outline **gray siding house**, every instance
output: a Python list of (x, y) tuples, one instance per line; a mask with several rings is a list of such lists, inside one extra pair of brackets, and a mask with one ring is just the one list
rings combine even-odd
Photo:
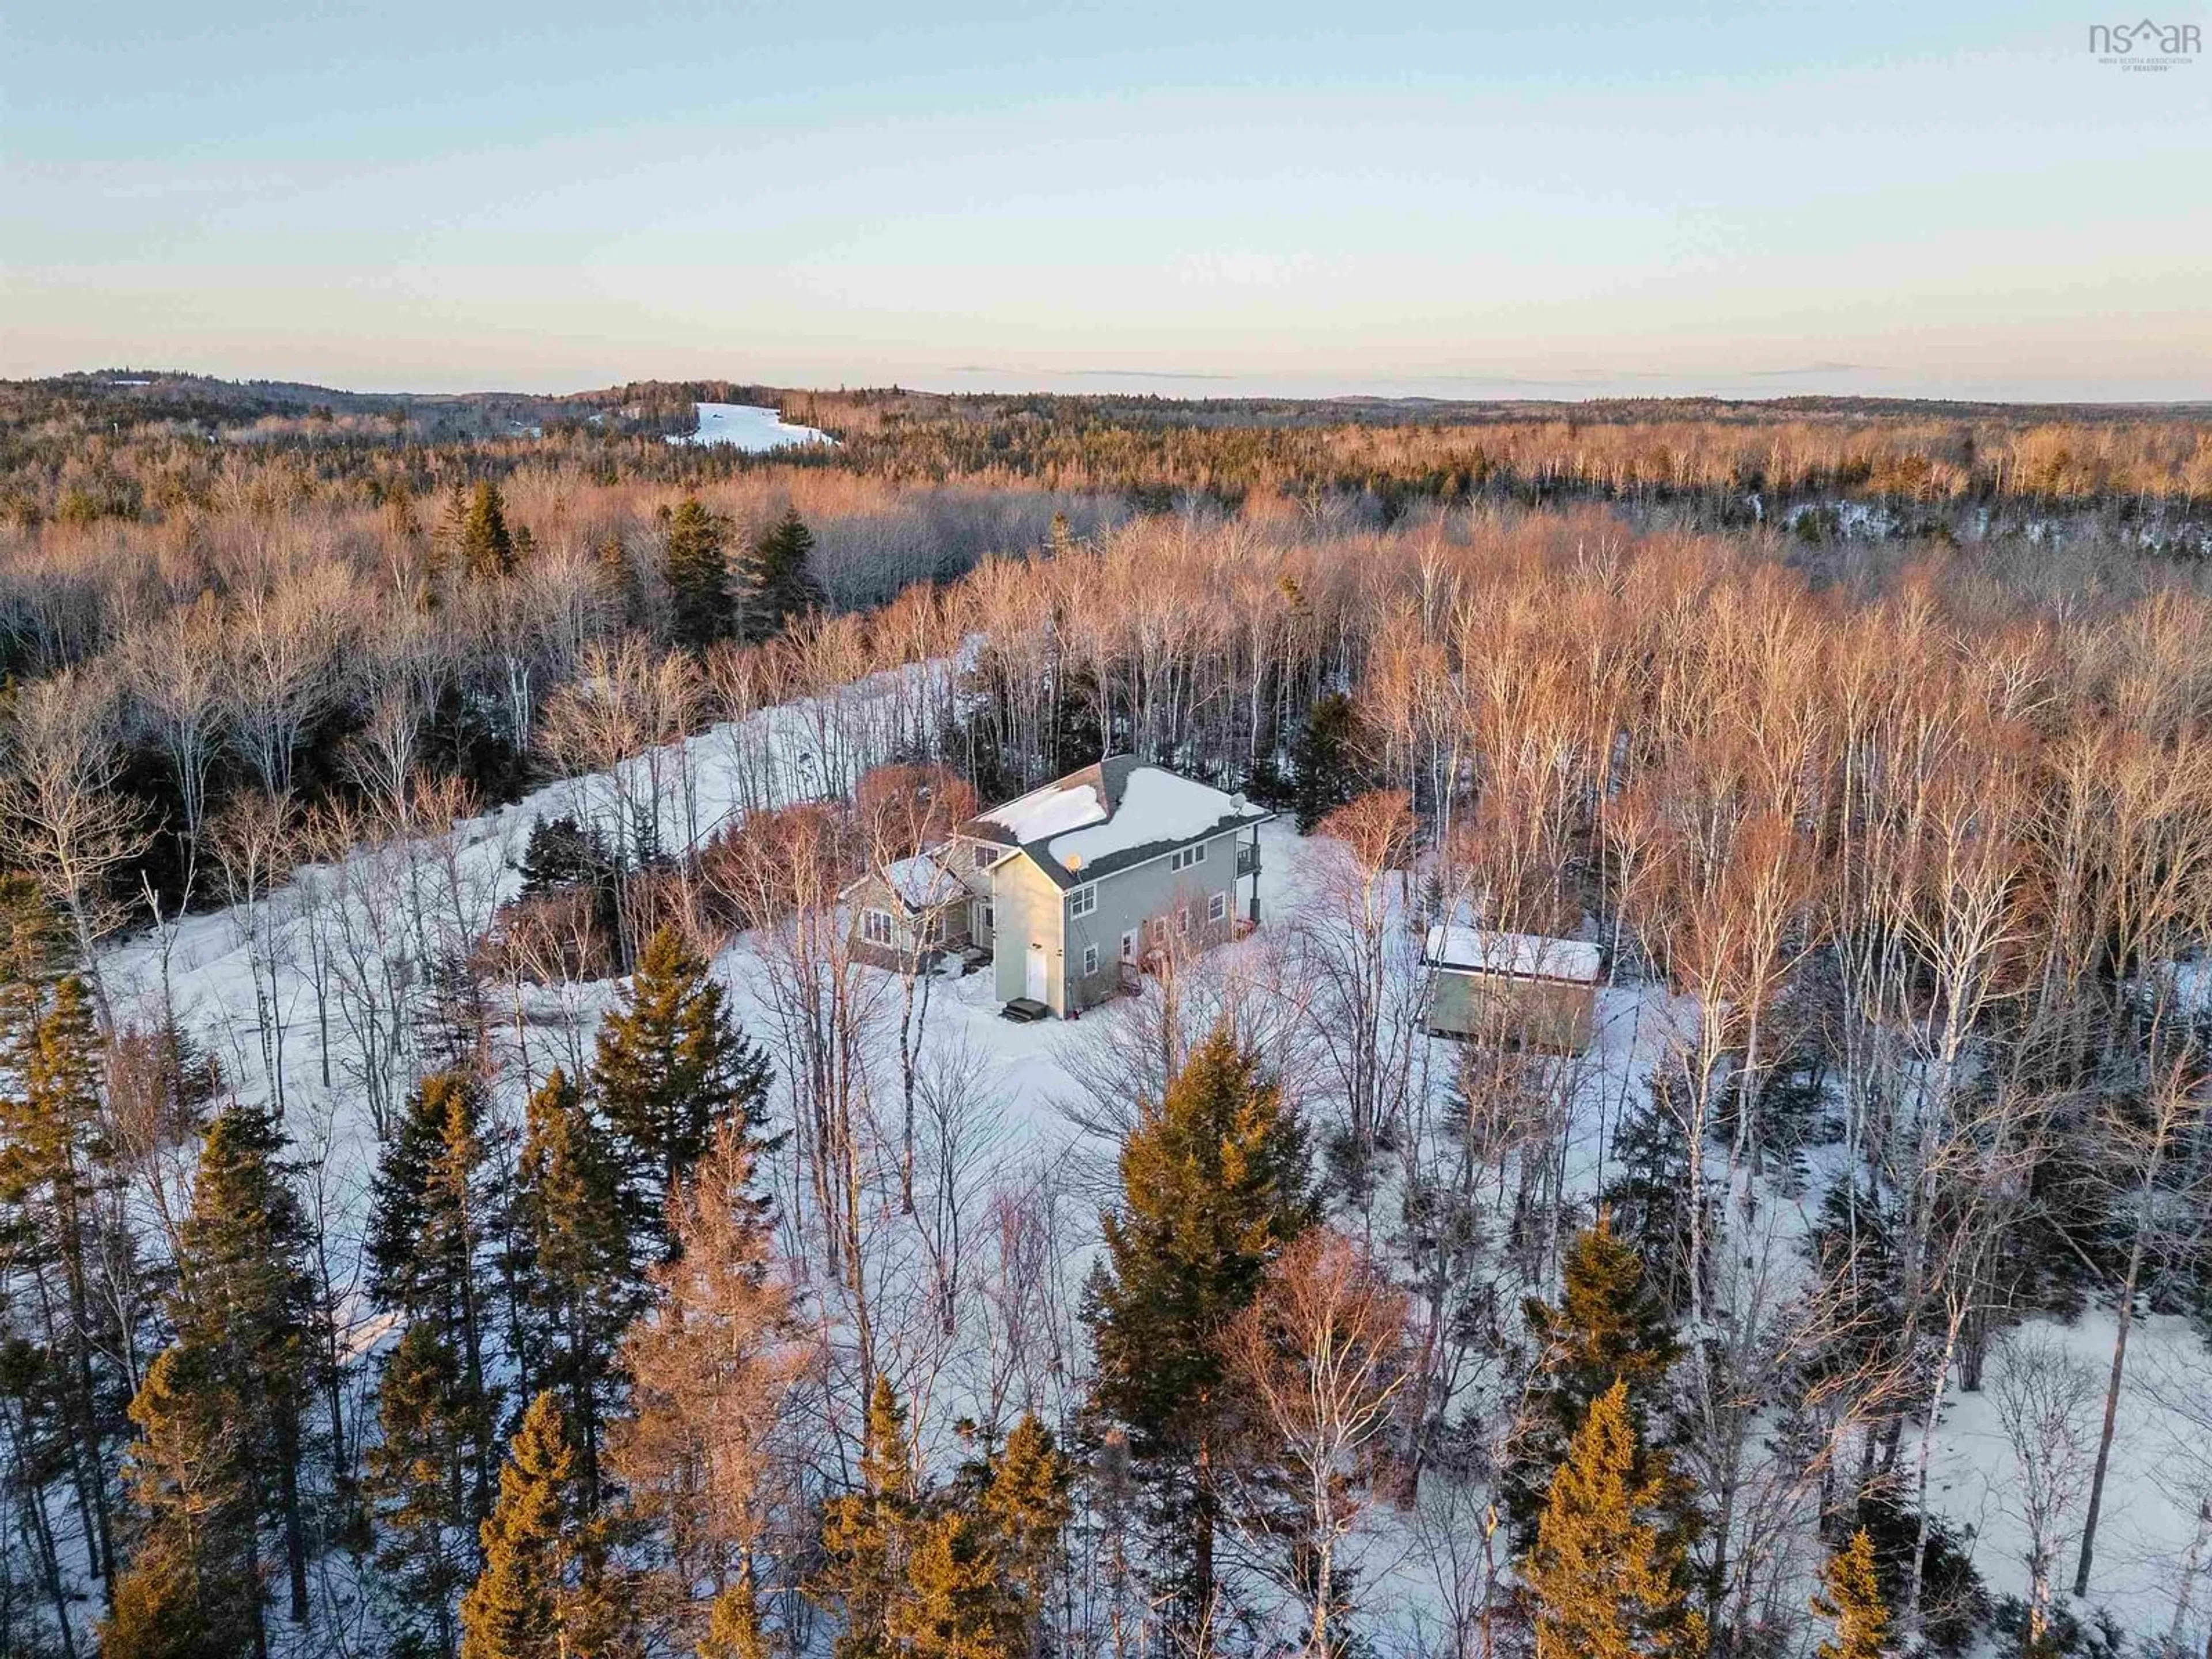
[[(1070, 1016), (1098, 1004), (1135, 981), (1149, 956), (1171, 948), (1201, 948), (1234, 938), (1240, 920), (1257, 923), (1258, 824), (1273, 816), (1243, 799), (1127, 756), (1090, 766), (967, 821), (938, 857), (969, 890), (966, 933), (974, 945), (991, 951), (998, 998), (1028, 1012)], [(1254, 877), (1247, 916), (1237, 915), (1239, 878)]]

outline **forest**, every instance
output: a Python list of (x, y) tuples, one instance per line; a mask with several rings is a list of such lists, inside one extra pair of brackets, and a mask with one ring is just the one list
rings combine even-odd
[[(2201, 411), (1855, 404), (1256, 404), (641, 384), (556, 398), (401, 399), (119, 371), (0, 392), (0, 1653), (120, 1659), (1353, 1659), (1985, 1656), (2212, 1659), (2212, 423)], [(1127, 752), (1268, 805), (1249, 937), (1166, 956), (1133, 993), (1071, 1022), (1009, 1025), (981, 976), (858, 950), (846, 894), (932, 848), (976, 808)], [(1429, 1034), (1427, 927), (1466, 921), (1601, 947), (1595, 1037), (1580, 1054)], [(773, 403), (839, 444), (762, 456), (675, 443), (697, 400)]]

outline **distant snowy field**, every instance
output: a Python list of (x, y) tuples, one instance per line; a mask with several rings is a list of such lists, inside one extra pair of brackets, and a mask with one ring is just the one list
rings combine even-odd
[(836, 446), (836, 441), (825, 433), (809, 427), (784, 423), (778, 410), (769, 407), (729, 404), (701, 403), (696, 405), (699, 424), (696, 433), (669, 435), (667, 441), (673, 444), (729, 445), (752, 453), (763, 453), (786, 447), (817, 443)]

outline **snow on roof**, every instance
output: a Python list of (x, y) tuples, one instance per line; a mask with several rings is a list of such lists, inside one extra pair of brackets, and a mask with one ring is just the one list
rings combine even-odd
[(1423, 959), (1449, 969), (1595, 983), (1601, 968), (1601, 951), (1595, 944), (1525, 934), (1497, 933), (1462, 926), (1437, 926), (1428, 929)]
[(956, 877), (933, 854), (924, 854), (891, 864), (880, 873), (885, 884), (910, 909), (921, 911), (963, 897), (967, 890)]
[(998, 825), (1010, 832), (1017, 842), (1025, 844), (1106, 821), (1109, 815), (1099, 789), (1089, 781), (1073, 785), (1064, 781), (1048, 785), (978, 815), (978, 821)]
[(1247, 805), (1227, 793), (1158, 767), (1138, 766), (1128, 772), (1117, 807), (1104, 821), (1055, 836), (1047, 850), (1050, 857), (1066, 868), (1080, 869), (1120, 853), (1150, 845), (1188, 840), (1205, 834), (1225, 819), (1248, 816)]

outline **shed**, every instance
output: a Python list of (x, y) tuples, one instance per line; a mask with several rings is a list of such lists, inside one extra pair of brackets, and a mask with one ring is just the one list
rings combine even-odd
[(1428, 929), (1422, 959), (1431, 970), (1427, 1024), (1431, 1035), (1489, 1039), (1554, 1054), (1576, 1054), (1587, 1049), (1594, 1030), (1597, 983), (1602, 969), (1602, 951), (1595, 944), (1528, 934), (1493, 932), (1459, 925), (1440, 925)]

